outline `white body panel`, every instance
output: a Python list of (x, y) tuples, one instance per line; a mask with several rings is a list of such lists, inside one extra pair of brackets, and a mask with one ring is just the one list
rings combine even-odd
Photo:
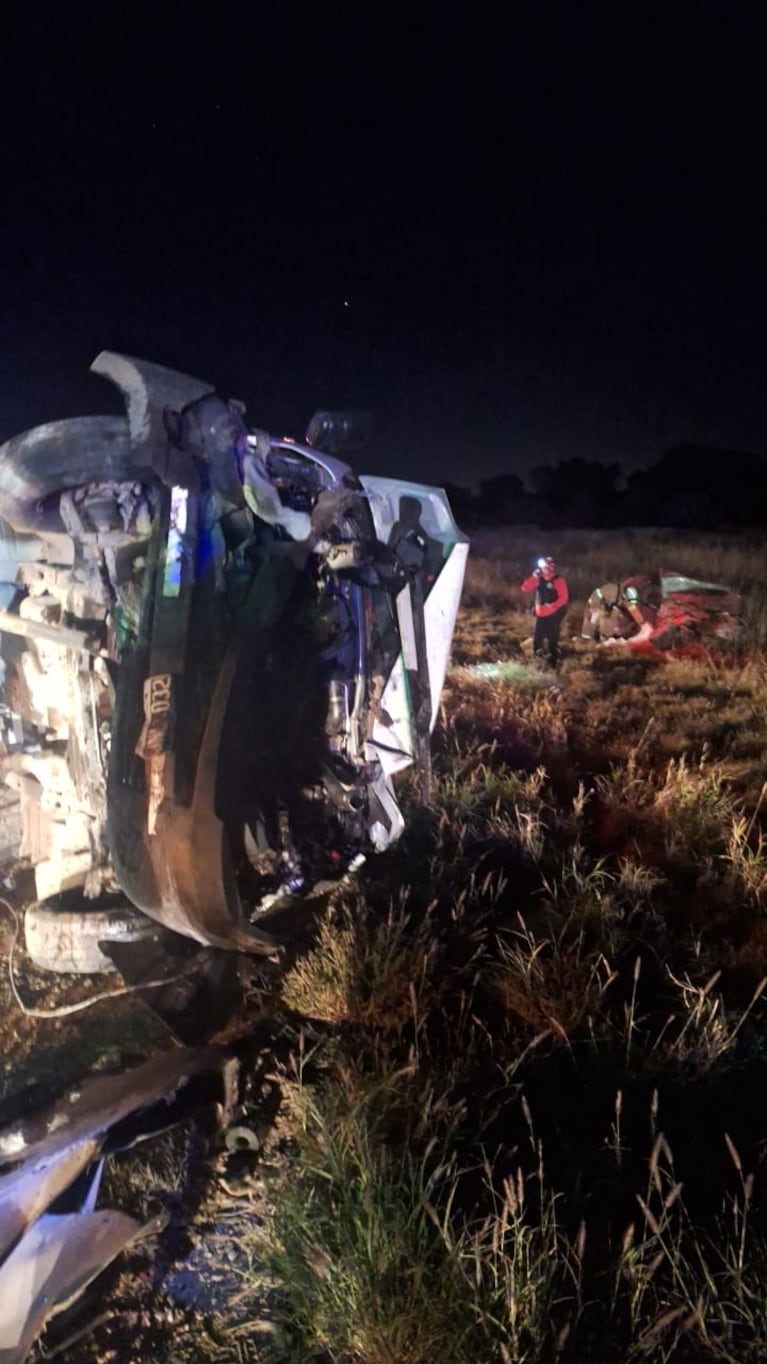
[[(421, 505), (421, 524), (431, 538), (442, 543), (446, 557), (425, 601), (424, 614), (433, 728), (446, 672), (453, 631), (459, 605), (470, 541), (456, 527), (446, 495), (442, 489), (405, 480), (363, 475), (360, 480), (368, 496), (377, 536), (385, 544), (399, 516), (400, 497), (417, 498)], [(382, 707), (391, 723), (377, 721), (373, 728), (371, 745), (387, 775), (401, 771), (413, 762), (415, 751), (413, 720), (406, 671), (416, 667), (411, 597), (408, 589), (402, 589), (396, 603), (402, 651), (387, 681), (382, 698)]]

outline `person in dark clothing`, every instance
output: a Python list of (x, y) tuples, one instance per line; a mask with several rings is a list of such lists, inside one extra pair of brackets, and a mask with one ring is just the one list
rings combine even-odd
[(556, 666), (559, 655), (559, 633), (569, 599), (567, 583), (559, 573), (552, 557), (539, 559), (536, 569), (521, 585), (522, 592), (535, 592), (533, 647), (534, 654)]

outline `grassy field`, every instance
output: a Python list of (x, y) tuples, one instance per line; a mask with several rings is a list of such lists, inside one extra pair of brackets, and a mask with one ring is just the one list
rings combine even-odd
[[(354, 885), (333, 894), (310, 947), (259, 998), (283, 1039), (278, 1159), (253, 1219), (238, 1220), (238, 1312), (233, 1321), (160, 1326), (167, 1305), (158, 1278), (131, 1317), (131, 1358), (231, 1364), (268, 1359), (274, 1364), (613, 1364), (617, 1361), (760, 1361), (767, 1357), (767, 795), (767, 558), (758, 537), (689, 537), (670, 532), (536, 534), (517, 530), (476, 537), (437, 731), (433, 798), (426, 807), (409, 791), (407, 832), (395, 851), (368, 864)], [(662, 658), (588, 649), (578, 638), (585, 596), (603, 580), (659, 566), (729, 583), (744, 590), (747, 627), (737, 650)], [(554, 553), (574, 598), (562, 636), (565, 656), (556, 677), (533, 666), (528, 653), (532, 619), (517, 586), (540, 553)], [(33, 1066), (36, 1040), (53, 1060), (71, 1048), (62, 1032), (24, 1019), (23, 1065)], [(61, 1364), (128, 1357), (99, 1347), (99, 1333), (56, 1355)], [(153, 1181), (139, 1174), (142, 1198)]]
[[(274, 1359), (355, 1364), (519, 1364), (523, 1361), (758, 1361), (767, 1357), (767, 1210), (764, 1187), (767, 1135), (767, 859), (761, 796), (767, 772), (766, 558), (758, 540), (651, 533), (548, 536), (511, 531), (479, 537), (473, 548), (454, 657), (436, 737), (434, 796), (428, 809), (412, 801), (408, 831), (397, 852), (371, 865), (357, 891), (337, 896), (312, 948), (282, 980), (282, 1005), (305, 1022), (304, 1045), (286, 1089), (298, 1154), (280, 1193), (271, 1230), (271, 1268), (279, 1287), (283, 1336)], [(517, 585), (540, 552), (554, 553), (575, 598), (562, 639), (577, 635), (587, 592), (609, 577), (663, 566), (731, 583), (745, 592), (748, 627), (738, 652), (658, 660), (570, 643), (555, 682), (526, 661), (530, 619)], [(466, 665), (512, 661), (498, 678)]]

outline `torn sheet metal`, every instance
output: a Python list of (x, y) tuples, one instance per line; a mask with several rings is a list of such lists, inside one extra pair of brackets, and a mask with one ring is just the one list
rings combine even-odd
[(0, 1264), (10, 1254), (21, 1238), (61, 1193), (67, 1189), (96, 1156), (100, 1145), (98, 1137), (85, 1137), (74, 1142), (67, 1148), (47, 1153), (43, 1151), (25, 1163), (13, 1176), (0, 1178)]
[(634, 647), (649, 643), (659, 649), (668, 649), (694, 642), (737, 640), (741, 626), (742, 599), (738, 593), (726, 585), (691, 578), (686, 575), (661, 570), (653, 574), (636, 575), (618, 582), (606, 583), (595, 589), (587, 601), (582, 630), (582, 637), (596, 643)]
[[(198, 1050), (181, 1048), (155, 1056), (142, 1065), (120, 1075), (91, 1077), (47, 1111), (0, 1131), (0, 1164), (16, 1166), (0, 1177), (0, 1364), (21, 1364), (49, 1317), (65, 1309), (120, 1252), (157, 1229), (157, 1222), (145, 1226), (117, 1211), (94, 1209), (104, 1154), (130, 1147), (193, 1114), (213, 1107), (219, 1124), (230, 1125), (238, 1098), (238, 1061), (223, 1048), (212, 1046)], [(79, 1212), (52, 1213), (48, 1210), (90, 1167), (95, 1170)]]
[(154, 1223), (143, 1226), (133, 1218), (113, 1209), (60, 1215), (46, 1214), (40, 1218), (0, 1268), (0, 1364), (22, 1364), (49, 1319), (75, 1301), (93, 1280), (120, 1253), (154, 1231)]
[[(219, 1105), (222, 1125), (228, 1124), (236, 1104), (239, 1063), (224, 1047), (211, 1046), (200, 1049), (178, 1048), (157, 1055), (141, 1065), (121, 1074), (89, 1077), (79, 1089), (65, 1096), (51, 1109), (0, 1130), (0, 1165), (16, 1165), (11, 1174), (0, 1176), (0, 1210), (9, 1190), (38, 1164), (65, 1158), (72, 1149), (93, 1140), (96, 1150), (116, 1151), (172, 1126), (184, 1114), (207, 1103)], [(194, 1093), (184, 1093), (193, 1084)]]

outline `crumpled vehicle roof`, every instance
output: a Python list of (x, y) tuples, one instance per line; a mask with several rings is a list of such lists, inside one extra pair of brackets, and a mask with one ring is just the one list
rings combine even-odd
[(737, 640), (741, 626), (742, 596), (729, 585), (694, 578), (674, 571), (659, 570), (656, 574), (636, 577), (623, 581), (652, 583), (659, 594), (658, 606), (642, 605), (648, 617), (642, 627), (629, 637), (608, 639), (603, 644), (633, 647), (648, 644), (663, 650), (708, 640), (730, 642)]

